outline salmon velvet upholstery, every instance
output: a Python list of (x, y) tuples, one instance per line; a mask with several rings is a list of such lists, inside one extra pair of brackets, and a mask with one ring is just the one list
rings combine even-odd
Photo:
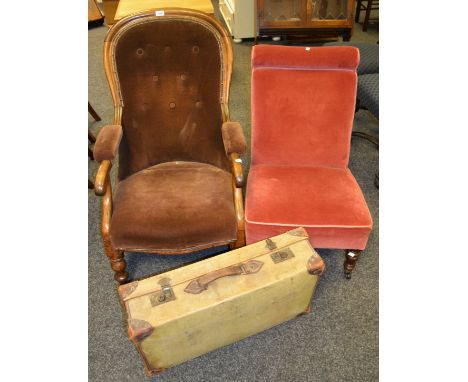
[(356, 69), (359, 62), (359, 50), (351, 47), (318, 47), (314, 48), (260, 45), (252, 49), (252, 161), (247, 187), (245, 219), (247, 244), (287, 231), (294, 226), (306, 227), (313, 247), (321, 248), (364, 249), (372, 226), (371, 216), (362, 193), (348, 166), (352, 126), (354, 115), (357, 76)]
[(225, 46), (227, 37), (214, 19), (195, 11), (173, 9), (160, 18), (151, 11), (123, 19), (112, 28), (106, 40), (111, 42), (108, 62), (111, 67), (106, 73), (115, 83), (117, 97), (122, 106), (122, 125), (123, 133), (119, 148), (118, 186), (115, 191), (113, 211), (110, 223), (110, 239), (113, 248), (118, 250), (163, 253), (182, 253), (235, 242), (237, 238), (237, 223), (230, 163), (225, 151), (222, 133), (223, 117), (221, 104), (228, 77), (231, 59)]

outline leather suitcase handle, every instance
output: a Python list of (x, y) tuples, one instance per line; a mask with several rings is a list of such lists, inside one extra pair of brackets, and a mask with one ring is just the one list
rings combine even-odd
[(202, 292), (207, 289), (209, 284), (218, 279), (223, 277), (230, 276), (246, 274), (250, 274), (257, 273), (260, 269), (264, 263), (257, 260), (251, 260), (247, 262), (235, 265), (220, 269), (206, 274), (198, 278), (191, 281), (184, 290), (187, 293), (198, 294)]

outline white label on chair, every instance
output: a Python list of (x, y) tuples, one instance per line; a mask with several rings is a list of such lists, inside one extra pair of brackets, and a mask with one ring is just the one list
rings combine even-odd
[(165, 15), (165, 11), (163, 10), (157, 10), (159, 11), (155, 11), (155, 15), (158, 16), (163, 16)]

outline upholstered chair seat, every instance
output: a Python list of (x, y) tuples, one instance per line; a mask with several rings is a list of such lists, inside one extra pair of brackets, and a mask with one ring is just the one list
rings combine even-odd
[(257, 165), (253, 167), (249, 173), (248, 196), (248, 242), (255, 242), (271, 236), (285, 232), (293, 227), (302, 226), (308, 231), (311, 244), (317, 248), (364, 249), (372, 226), (372, 221), (370, 217), (364, 197), (354, 177), (348, 169), (307, 166), (302, 167)]
[(237, 241), (237, 230), (233, 200), (231, 173), (208, 164), (193, 162), (169, 162), (150, 167), (134, 174), (120, 182), (115, 193), (114, 210), (111, 221), (111, 242), (113, 247), (120, 250), (161, 253), (189, 252), (212, 245)]
[(315, 248), (337, 248), (347, 250), (344, 266), (346, 277), (349, 278), (360, 253), (365, 247), (372, 228), (372, 219), (363, 195), (348, 167), (351, 137), (355, 105), (357, 79), (356, 68), (359, 62), (359, 50), (353, 47), (297, 47), (258, 45), (252, 49), (252, 160), (247, 188), (245, 220), (247, 244), (285, 232), (293, 227), (302, 226), (308, 231), (310, 242)]

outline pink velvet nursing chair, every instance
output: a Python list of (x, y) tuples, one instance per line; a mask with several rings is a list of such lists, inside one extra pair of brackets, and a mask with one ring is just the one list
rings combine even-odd
[(344, 271), (348, 280), (361, 252), (366, 246), (372, 227), (372, 218), (361, 190), (348, 167), (352, 127), (355, 107), (357, 75), (356, 68), (359, 62), (359, 50), (352, 47), (297, 47), (258, 45), (252, 49), (252, 159), (247, 188), (245, 217), (246, 239), (248, 244), (288, 231), (291, 227), (302, 226), (307, 230), (312, 245), (316, 248), (328, 248), (345, 249)]

